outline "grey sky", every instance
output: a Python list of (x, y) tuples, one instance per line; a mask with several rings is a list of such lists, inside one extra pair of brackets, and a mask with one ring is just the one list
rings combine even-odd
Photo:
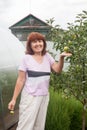
[(0, 27), (5, 28), (7, 28), (13, 24), (17, 22), (29, 14), (31, 14), (30, 13), (44, 21), (54, 17), (55, 21), (55, 24), (59, 24), (62, 28), (64, 28), (66, 27), (68, 22), (74, 22), (75, 18), (77, 14), (82, 12), (82, 10), (86, 10), (87, 8), (87, 0), (36, 0), (38, 1), (34, 0), (0, 0)]

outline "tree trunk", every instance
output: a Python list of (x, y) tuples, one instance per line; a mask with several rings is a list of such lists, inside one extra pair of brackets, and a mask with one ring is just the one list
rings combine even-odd
[(82, 121), (82, 130), (86, 130), (85, 129), (86, 117), (86, 111), (83, 109), (85, 108), (83, 108)]

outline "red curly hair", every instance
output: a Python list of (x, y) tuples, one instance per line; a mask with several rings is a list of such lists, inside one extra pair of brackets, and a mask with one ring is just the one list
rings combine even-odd
[(33, 55), (34, 53), (31, 47), (32, 42), (36, 40), (42, 40), (44, 44), (43, 51), (42, 49), (42, 54), (43, 56), (46, 52), (46, 42), (45, 38), (41, 33), (35, 32), (31, 32), (27, 38), (26, 50), (26, 54), (30, 54)]

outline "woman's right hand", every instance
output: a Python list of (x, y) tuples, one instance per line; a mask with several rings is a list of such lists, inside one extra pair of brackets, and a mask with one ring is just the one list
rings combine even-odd
[(10, 110), (14, 110), (14, 109), (16, 102), (16, 101), (12, 99), (9, 103), (8, 106), (9, 111)]

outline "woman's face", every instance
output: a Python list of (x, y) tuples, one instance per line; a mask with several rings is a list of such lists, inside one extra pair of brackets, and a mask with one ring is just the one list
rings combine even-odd
[(36, 40), (31, 42), (31, 47), (34, 53), (37, 54), (41, 54), (43, 50), (44, 46), (44, 44), (43, 40)]

